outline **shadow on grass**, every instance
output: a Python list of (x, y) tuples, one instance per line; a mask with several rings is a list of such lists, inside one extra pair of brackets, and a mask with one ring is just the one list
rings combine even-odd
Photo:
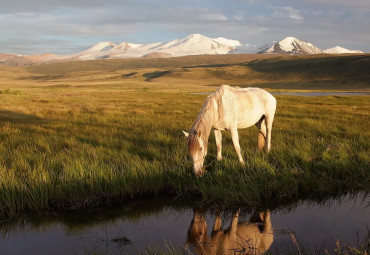
[(151, 81), (153, 79), (158, 78), (169, 74), (172, 72), (169, 70), (165, 70), (167, 71), (156, 71), (148, 73), (144, 73), (143, 76), (144, 77), (146, 78), (145, 81)]
[(123, 78), (128, 78), (137, 74), (139, 72), (130, 72), (132, 73), (123, 74), (122, 77)]
[(26, 80), (43, 81), (47, 81), (51, 80), (58, 79), (66, 78), (68, 76), (65, 74), (48, 74), (46, 75), (37, 75), (23, 76), (16, 79), (21, 80)]
[(46, 121), (45, 120), (40, 118), (40, 117), (34, 115), (22, 113), (23, 112), (17, 112), (5, 110), (0, 110), (0, 123), (5, 122), (9, 122), (15, 124), (34, 124), (42, 122)]
[(323, 56), (319, 57), (311, 56), (306, 56), (294, 58), (281, 58), (281, 57), (270, 59), (266, 59), (250, 62), (244, 65), (258, 72), (274, 74), (285, 74), (300, 73), (316, 77), (326, 77), (331, 76), (337, 80), (338, 76), (346, 79), (349, 81), (366, 81), (370, 78), (370, 74), (366, 71), (370, 69), (370, 55), (348, 55), (346, 56)]

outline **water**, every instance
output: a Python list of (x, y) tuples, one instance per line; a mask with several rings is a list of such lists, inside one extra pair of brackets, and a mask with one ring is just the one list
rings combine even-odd
[(320, 96), (359, 96), (370, 95), (370, 93), (364, 92), (274, 92), (270, 94), (277, 95), (283, 95), (302, 96), (309, 96), (313, 97)]
[(218, 207), (200, 208), (194, 203), (186, 205), (179, 201), (166, 201), (162, 198), (106, 208), (87, 210), (78, 210), (61, 213), (53, 213), (21, 216), (13, 220), (2, 219), (0, 223), (0, 255), (22, 254), (36, 255), (51, 254), (55, 255), (62, 254), (134, 254), (138, 251), (143, 251), (149, 247), (162, 249), (168, 251), (168, 245), (182, 249), (187, 248), (194, 254), (201, 249), (194, 243), (199, 242), (210, 251), (221, 248), (216, 244), (232, 240), (232, 231), (219, 231), (211, 237), (212, 229), (215, 221), (222, 221), (222, 230), (228, 229), (234, 216), (234, 222), (240, 222), (235, 229), (239, 238), (239, 243), (249, 243), (242, 233), (252, 233), (256, 238), (249, 238), (254, 243), (264, 244), (265, 248), (274, 253), (286, 254), (290, 250), (296, 250), (291, 234), (295, 237), (301, 246), (313, 250), (324, 247), (332, 251), (335, 247), (336, 239), (355, 245), (359, 238), (363, 241), (370, 226), (370, 196), (360, 195), (354, 197), (347, 196), (340, 199), (327, 201), (322, 204), (311, 202), (304, 202), (286, 207), (281, 207), (267, 211), (255, 212), (249, 208), (240, 208), (237, 218), (237, 208), (226, 211), (221, 211), (220, 217)]
[[(370, 93), (368, 92), (271, 92), (272, 95), (282, 95), (301, 96), (315, 97), (320, 96), (361, 96), (370, 95)], [(209, 92), (195, 92), (190, 94), (202, 94), (207, 95), (212, 94)]]

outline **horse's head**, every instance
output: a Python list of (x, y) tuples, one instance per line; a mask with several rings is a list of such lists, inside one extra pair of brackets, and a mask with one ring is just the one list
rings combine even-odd
[(195, 176), (200, 177), (202, 176), (203, 170), (203, 165), (205, 157), (207, 153), (207, 146), (202, 137), (200, 132), (195, 131), (197, 130), (191, 130), (190, 134), (184, 131), (183, 132), (188, 142), (188, 150), (193, 160), (193, 167)]
[(198, 251), (204, 251), (202, 252), (198, 252), (201, 254), (205, 254), (205, 250), (203, 250), (204, 246), (206, 246), (208, 237), (207, 233), (207, 223), (205, 219), (204, 215), (201, 211), (197, 210), (194, 210), (194, 215), (188, 230), (187, 237), (187, 243), (189, 243), (193, 245)]

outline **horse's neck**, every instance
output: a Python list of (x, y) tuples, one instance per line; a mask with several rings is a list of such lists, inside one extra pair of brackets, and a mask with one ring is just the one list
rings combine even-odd
[(216, 114), (217, 114), (216, 110), (212, 101), (212, 99), (208, 100), (207, 100), (198, 116), (198, 117), (194, 124), (192, 129), (198, 131), (196, 132), (201, 133), (201, 135), (205, 143), (207, 144), (209, 136), (216, 118)]

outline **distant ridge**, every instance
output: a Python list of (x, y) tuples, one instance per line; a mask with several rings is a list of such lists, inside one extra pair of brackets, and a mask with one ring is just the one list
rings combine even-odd
[(174, 40), (167, 42), (161, 42), (145, 44), (138, 44), (123, 42), (119, 44), (115, 44), (111, 42), (101, 42), (84, 51), (75, 54), (65, 55), (53, 56), (46, 60), (78, 59), (83, 60), (91, 60), (105, 58), (121, 58), (144, 57), (150, 56), (167, 57), (175, 57), (191, 55), (216, 54), (227, 54), (236, 50), (236, 47), (241, 45), (241, 42), (220, 37), (215, 39), (199, 34), (192, 34), (184, 38)]
[(324, 53), (324, 51), (310, 43), (305, 42), (298, 39), (294, 37), (286, 37), (286, 38), (282, 40), (259, 52), (259, 53), (264, 54), (284, 54), (301, 55), (316, 54), (320, 54)]
[(323, 51), (328, 54), (340, 54), (357, 53), (365, 53), (359, 50), (351, 50), (338, 46), (331, 48)]
[(0, 54), (0, 65), (7, 65), (11, 66), (40, 64), (44, 63), (61, 62), (81, 60), (111, 59), (134, 58), (164, 58), (185, 56), (198, 55), (239, 54), (237, 53), (260, 54), (277, 54), (300, 55), (323, 54), (346, 54), (363, 53), (362, 51), (356, 50), (351, 50), (338, 46), (325, 50), (320, 49), (311, 43), (303, 41), (294, 37), (287, 37), (280, 41), (273, 41), (260, 47), (249, 44), (243, 44), (237, 40), (228, 39), (223, 37), (212, 38), (199, 34), (192, 34), (187, 37), (166, 42), (157, 42), (145, 44), (122, 42), (117, 44), (109, 41), (100, 42), (83, 51), (67, 55), (58, 55), (52, 54), (34, 55)]
[(338, 46), (325, 50), (319, 48), (311, 43), (303, 41), (294, 37), (287, 37), (282, 40), (278, 42), (274, 41), (263, 46), (259, 48), (258, 54), (280, 54), (301, 55), (324, 54), (336, 54), (357, 53), (363, 53), (362, 51), (356, 50), (351, 50)]

